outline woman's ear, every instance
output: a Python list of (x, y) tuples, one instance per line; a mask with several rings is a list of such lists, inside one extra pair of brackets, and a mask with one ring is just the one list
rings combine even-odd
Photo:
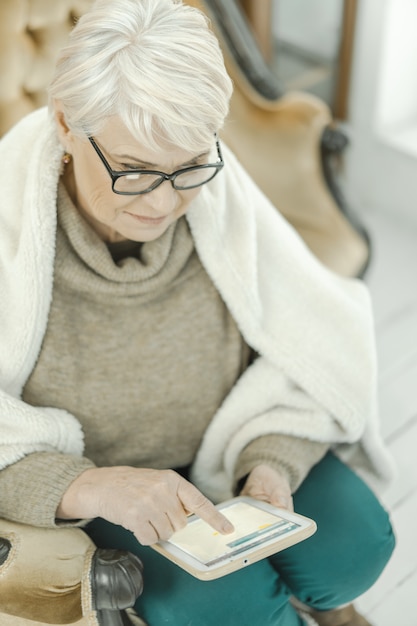
[(73, 135), (70, 129), (67, 124), (65, 116), (61, 102), (57, 100), (54, 100), (53, 105), (54, 113), (54, 117), (60, 142), (67, 153), (72, 153), (72, 147)]

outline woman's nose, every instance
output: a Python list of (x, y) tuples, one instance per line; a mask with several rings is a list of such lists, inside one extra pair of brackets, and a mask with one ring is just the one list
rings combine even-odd
[(170, 180), (165, 180), (155, 189), (141, 197), (146, 199), (145, 200), (147, 204), (152, 210), (161, 215), (168, 214), (172, 212), (175, 208), (177, 203), (177, 198), (178, 192), (173, 187)]

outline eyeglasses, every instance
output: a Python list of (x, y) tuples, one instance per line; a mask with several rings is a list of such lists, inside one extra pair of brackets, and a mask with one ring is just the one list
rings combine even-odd
[(98, 146), (93, 137), (89, 136), (88, 139), (105, 167), (112, 180), (112, 191), (117, 194), (124, 195), (139, 195), (149, 193), (155, 189), (165, 181), (170, 181), (174, 189), (179, 190), (185, 190), (195, 188), (205, 184), (212, 180), (223, 167), (224, 163), (218, 139), (216, 141), (217, 155), (218, 159), (216, 163), (211, 163), (188, 167), (177, 170), (170, 174), (161, 171), (145, 169), (133, 169), (125, 171), (117, 171), (113, 170)]

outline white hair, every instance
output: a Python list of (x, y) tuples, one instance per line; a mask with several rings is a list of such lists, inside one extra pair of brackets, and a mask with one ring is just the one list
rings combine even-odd
[(231, 81), (225, 69), (223, 58), (217, 39), (210, 29), (206, 16), (200, 11), (184, 4), (179, 0), (97, 0), (89, 11), (80, 18), (70, 35), (69, 43), (62, 49), (49, 90), (50, 104), (55, 100), (60, 101), (69, 129), (78, 136), (97, 135), (111, 116), (118, 116), (135, 138), (151, 147), (161, 145), (160, 139), (193, 152), (212, 143), (214, 134), (221, 128), (227, 115), (232, 88)]

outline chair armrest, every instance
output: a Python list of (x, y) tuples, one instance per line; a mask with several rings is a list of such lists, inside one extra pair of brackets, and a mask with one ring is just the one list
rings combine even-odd
[(142, 564), (139, 558), (126, 551), (97, 549), (94, 543), (82, 529), (71, 527), (52, 529), (39, 528), (0, 519), (0, 612), (36, 622), (56, 624), (69, 624), (91, 616), (91, 623), (99, 623), (98, 614), (111, 610), (116, 615), (119, 610), (133, 606), (143, 587)]

